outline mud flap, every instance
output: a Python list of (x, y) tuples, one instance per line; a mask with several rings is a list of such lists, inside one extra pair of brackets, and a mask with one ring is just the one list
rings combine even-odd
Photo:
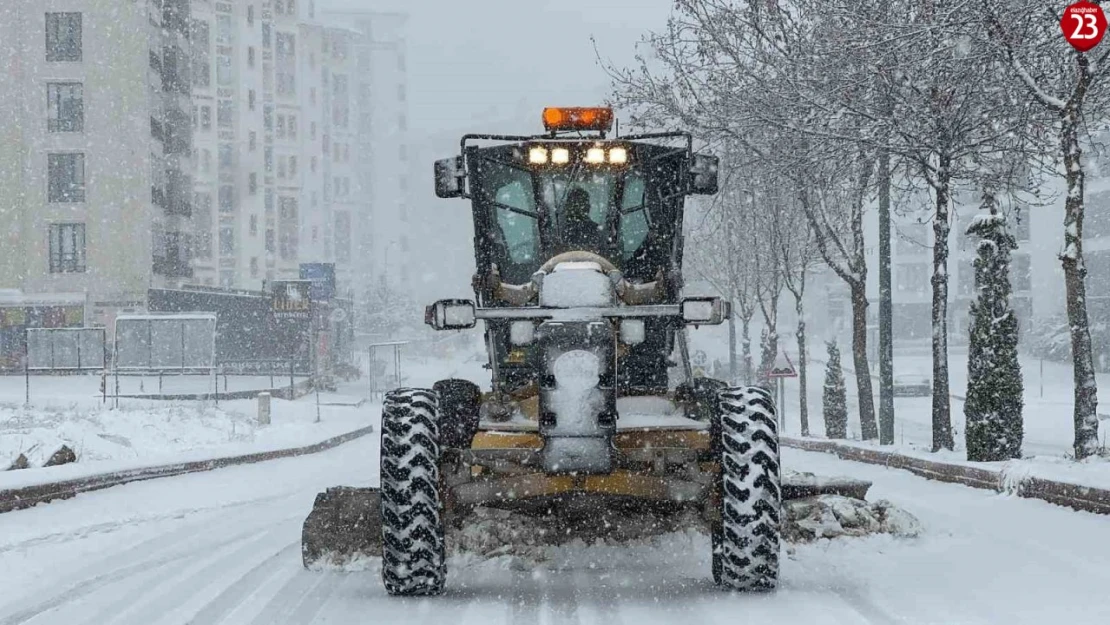
[(380, 490), (376, 487), (356, 487), (340, 486), (329, 488), (316, 496), (312, 511), (305, 520), (302, 531), (302, 560), (305, 568), (312, 568), (316, 565), (340, 566), (360, 557), (381, 557), (381, 501)]

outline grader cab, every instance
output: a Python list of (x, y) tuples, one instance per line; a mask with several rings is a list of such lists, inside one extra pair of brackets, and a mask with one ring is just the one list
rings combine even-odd
[(328, 540), (357, 526), (372, 541), (380, 532), (383, 582), (391, 595), (436, 594), (444, 588), (447, 561), (444, 535), (478, 507), (507, 509), (534, 516), (584, 517), (638, 510), (664, 515), (693, 511), (707, 523), (712, 536), (712, 577), (723, 587), (741, 590), (771, 589), (777, 585), (781, 499), (776, 411), (767, 390), (692, 377), (686, 335), (688, 326), (719, 324), (731, 314), (727, 303), (714, 297), (683, 297), (682, 278), (684, 202), (689, 195), (717, 192), (717, 158), (694, 153), (691, 135), (680, 132), (608, 137), (613, 118), (608, 108), (549, 108), (542, 113), (546, 133), (534, 136), (465, 135), (460, 155), (435, 163), (436, 195), (471, 200), (476, 264), (472, 299), (441, 300), (427, 307), (425, 321), (437, 330), (464, 330), (483, 323), (492, 379), (486, 392), (471, 380), (445, 379), (428, 389), (401, 388), (386, 395), (382, 416), (381, 467), (380, 512), (367, 512), (369, 505), (344, 503), (365, 496), (335, 489), (320, 495), (305, 528), (305, 565), (328, 552)]

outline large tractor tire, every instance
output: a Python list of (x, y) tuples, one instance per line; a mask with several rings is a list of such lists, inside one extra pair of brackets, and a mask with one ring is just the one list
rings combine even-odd
[(776, 410), (769, 391), (756, 387), (725, 388), (719, 395), (718, 413), (713, 428), (720, 461), (719, 489), (720, 497), (720, 520), (712, 525), (712, 566), (714, 581), (726, 589), (746, 591), (771, 591), (777, 586), (779, 571), (781, 507), (780, 460)]
[(382, 579), (387, 592), (392, 595), (432, 595), (442, 592), (446, 576), (445, 534), (438, 467), (440, 456), (438, 421), (439, 409), (437, 393), (428, 390), (402, 388), (386, 394), (383, 411), (381, 439), (381, 514), (382, 536)]
[(447, 379), (436, 382), (433, 387), (439, 398), (440, 417), (439, 422), (440, 444), (442, 448), (468, 448), (478, 428), (481, 402), (481, 392), (478, 386), (472, 382), (462, 379)]

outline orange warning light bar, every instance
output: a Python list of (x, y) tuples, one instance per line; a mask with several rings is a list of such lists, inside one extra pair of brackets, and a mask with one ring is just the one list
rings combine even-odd
[(611, 108), (605, 107), (548, 107), (543, 110), (543, 121), (546, 130), (550, 132), (575, 130), (598, 131), (606, 132), (611, 129), (613, 121), (613, 113)]

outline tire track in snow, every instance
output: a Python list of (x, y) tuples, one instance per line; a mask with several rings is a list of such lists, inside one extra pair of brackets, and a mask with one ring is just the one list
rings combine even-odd
[(232, 583), (227, 586), (187, 621), (187, 625), (199, 625), (212, 623), (233, 622), (229, 620), (232, 615), (249, 605), (249, 601), (263, 592), (267, 583), (280, 575), (288, 575), (288, 571), (279, 566), (274, 566), (275, 562), (295, 552), (299, 552), (299, 542), (292, 542), (280, 550), (267, 556)]
[[(0, 625), (20, 625), (74, 601), (96, 592), (113, 583), (154, 570), (162, 566), (181, 560), (188, 559), (196, 555), (191, 548), (184, 550), (178, 550), (132, 564), (117, 568), (108, 573), (93, 576), (69, 587), (46, 600), (38, 602), (11, 615), (0, 621)], [(208, 546), (214, 548), (218, 548), (234, 544), (254, 533), (253, 529), (249, 531), (238, 533), (231, 537)]]

